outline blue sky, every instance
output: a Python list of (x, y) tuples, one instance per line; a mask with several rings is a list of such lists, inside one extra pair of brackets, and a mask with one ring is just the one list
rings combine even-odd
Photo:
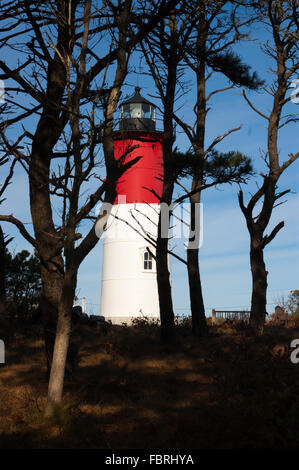
[[(204, 298), (208, 316), (212, 308), (243, 309), (250, 307), (251, 281), (249, 258), (249, 237), (244, 219), (237, 202), (238, 186), (225, 185), (216, 189), (207, 190), (203, 194), (203, 243), (200, 253), (200, 263)], [(280, 191), (289, 188), (293, 191), (286, 198), (287, 202), (274, 210), (273, 216), (267, 233), (281, 220), (285, 220), (285, 226), (265, 250), (265, 258), (268, 271), (268, 313), (272, 312), (279, 296), (299, 287), (299, 236), (298, 225), (299, 203), (299, 160), (282, 175), (279, 185)], [(215, 96), (211, 102), (212, 108), (208, 115), (206, 140), (207, 144), (217, 136), (236, 126), (243, 125), (241, 130), (228, 136), (216, 149), (224, 151), (238, 150), (251, 157), (257, 173), (265, 167), (260, 155), (260, 149), (265, 149), (266, 139), (266, 121), (252, 111), (242, 97), (240, 89), (234, 89)], [(77, 292), (79, 298), (86, 297), (88, 313), (99, 313), (101, 278), (102, 242), (100, 241), (82, 264), (79, 271)], [(31, 231), (27, 177), (19, 167), (6, 194), (7, 199), (1, 207), (1, 213), (12, 213), (26, 223), (26, 227)], [(172, 258), (172, 281), (175, 310), (177, 314), (189, 313), (189, 304), (186, 266)], [(246, 43), (239, 46), (238, 51), (245, 61), (251, 65), (266, 81), (270, 81), (272, 77), (267, 68), (269, 64), (256, 43)], [(281, 160), (285, 160), (289, 153), (298, 151), (298, 125), (294, 124), (283, 128), (279, 141)], [(142, 94), (147, 95), (155, 95), (153, 85), (148, 77), (143, 77), (137, 82), (136, 76), (133, 72), (128, 78), (126, 91), (130, 94), (136, 84), (142, 85)], [(19, 251), (25, 248), (32, 251), (31, 247), (18, 233), (12, 225), (3, 223), (3, 227), (6, 233), (14, 237), (9, 250)], [(257, 107), (266, 112), (270, 107), (269, 96), (262, 92), (249, 92), (248, 96), (252, 99)], [(190, 122), (192, 118), (192, 91), (181, 99), (181, 115)], [(255, 190), (258, 178), (253, 177), (243, 188), (245, 195)], [(188, 147), (188, 142), (181, 132), (177, 132), (177, 146), (182, 150)], [(224, 80), (217, 75), (209, 86), (223, 86)], [(298, 105), (290, 102), (287, 112), (298, 112)], [(185, 254), (181, 243), (177, 248), (180, 254)], [(0, 167), (0, 172), (4, 175), (4, 169)]]

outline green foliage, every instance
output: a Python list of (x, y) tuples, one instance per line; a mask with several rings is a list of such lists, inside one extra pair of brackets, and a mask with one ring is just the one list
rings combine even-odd
[(8, 309), (12, 316), (23, 317), (29, 314), (34, 310), (35, 306), (39, 304), (41, 293), (40, 263), (38, 259), (35, 255), (30, 255), (29, 251), (24, 250), (14, 255), (7, 251), (5, 264), (6, 268), (5, 285), (8, 307)]
[(196, 173), (203, 173), (203, 183), (206, 184), (239, 183), (244, 183), (253, 173), (253, 167), (250, 158), (237, 151), (231, 151), (224, 153), (213, 150), (207, 154), (204, 158), (199, 158), (191, 152), (182, 153), (177, 151), (173, 153), (168, 163), (175, 175), (177, 179), (192, 176)]
[(264, 81), (259, 78), (256, 72), (251, 73), (250, 71), (251, 67), (243, 63), (240, 57), (235, 53), (231, 51), (226, 51), (228, 52), (214, 54), (210, 54), (207, 58), (208, 63), (213, 70), (223, 73), (234, 85), (241, 86), (245, 87), (249, 89), (256, 90), (264, 84)]
[(205, 164), (205, 173), (207, 177), (211, 177), (215, 181), (232, 183), (233, 182), (245, 182), (247, 178), (253, 174), (253, 167), (250, 158), (238, 151), (231, 151), (224, 153), (218, 152), (214, 150), (211, 153)]

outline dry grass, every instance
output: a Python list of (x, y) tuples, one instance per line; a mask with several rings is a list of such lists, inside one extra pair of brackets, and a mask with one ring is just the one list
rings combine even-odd
[(299, 415), (298, 393), (299, 377), (299, 365), (290, 363), (288, 346), (292, 338), (299, 338), (299, 329), (268, 327), (264, 336), (257, 338), (251, 337), (244, 328), (227, 325), (211, 328), (211, 337), (204, 339), (193, 338), (186, 327), (179, 328), (177, 347), (164, 347), (160, 345), (158, 327), (145, 324), (135, 327), (111, 328), (106, 337), (97, 328), (81, 327), (74, 332), (74, 339), (80, 346), (80, 357), (74, 377), (65, 384), (64, 406), (61, 415), (51, 422), (45, 422), (42, 413), (45, 403), (47, 387), (42, 338), (32, 332), (11, 335), (6, 346), (6, 364), (0, 367), (0, 448), (99, 448), (106, 449), (135, 448), (186, 449), (211, 448), (298, 448), (299, 440), (297, 431)]

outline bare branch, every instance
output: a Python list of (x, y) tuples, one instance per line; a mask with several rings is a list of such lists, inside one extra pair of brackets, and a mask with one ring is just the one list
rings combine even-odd
[(291, 157), (280, 166), (280, 174), (287, 168), (295, 161), (299, 158), (299, 152), (295, 153), (297, 154), (290, 154), (289, 157)]
[(19, 230), (21, 234), (33, 247), (38, 248), (38, 246), (37, 242), (29, 233), (26, 229), (23, 223), (12, 215), (0, 215), (0, 220), (2, 221), (11, 223), (15, 225)]
[(237, 131), (241, 129), (242, 127), (242, 125), (239, 126), (228, 131), (224, 134), (222, 136), (218, 136), (210, 145), (204, 153), (206, 154), (210, 152), (215, 146), (216, 145), (220, 142), (226, 137), (232, 133)]
[(10, 169), (8, 174), (2, 186), (1, 188), (0, 186), (0, 197), (2, 196), (7, 187), (10, 183), (13, 175), (14, 169), (14, 167), (17, 161), (15, 158), (10, 166)]
[(257, 109), (251, 102), (246, 95), (245, 90), (243, 90), (243, 95), (246, 101), (253, 110), (258, 114), (265, 119), (269, 120), (270, 118), (271, 117), (267, 116)]
[(282, 221), (273, 229), (269, 236), (267, 235), (264, 236), (262, 246), (264, 247), (272, 241), (277, 234), (284, 226), (284, 221)]
[(210, 101), (209, 100), (212, 96), (216, 94), (233, 88), (234, 87), (233, 83), (232, 85), (225, 87), (224, 88), (215, 90), (209, 93), (210, 94), (206, 97), (206, 101)]

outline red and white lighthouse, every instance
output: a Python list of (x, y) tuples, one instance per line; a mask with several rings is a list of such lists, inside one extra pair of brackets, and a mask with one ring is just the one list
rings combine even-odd
[(138, 162), (125, 172), (117, 184), (117, 197), (107, 224), (107, 229), (104, 234), (101, 303), (101, 315), (115, 323), (130, 322), (132, 318), (144, 315), (153, 318), (159, 318), (159, 306), (156, 273), (156, 263), (151, 253), (155, 252), (154, 247), (144, 238), (156, 239), (164, 174), (163, 167), (162, 132), (156, 131), (156, 106), (140, 95), (140, 88), (136, 87), (135, 94), (120, 105), (119, 124), (119, 130), (114, 132), (114, 146), (115, 158), (119, 158), (129, 149), (136, 146), (125, 158), (126, 162), (141, 156)]

